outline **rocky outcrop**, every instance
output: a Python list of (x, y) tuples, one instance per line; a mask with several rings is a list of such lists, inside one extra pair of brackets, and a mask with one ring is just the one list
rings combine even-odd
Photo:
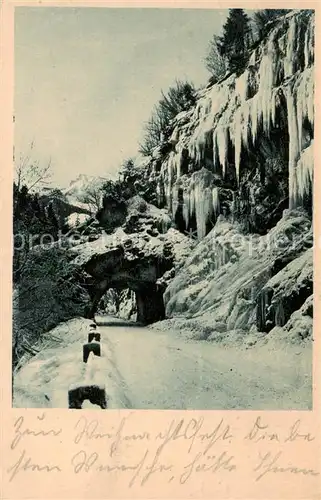
[(258, 298), (257, 313), (257, 325), (259, 330), (268, 332), (275, 326), (284, 326), (295, 311), (299, 310), (305, 302), (307, 298), (311, 296), (313, 289), (313, 249), (311, 248), (292, 261), (283, 269), (270, 279), (262, 289)]
[(166, 279), (161, 280), (170, 270), (175, 269), (175, 264), (182, 260), (191, 249), (192, 243), (187, 237), (172, 229), (168, 233), (151, 236), (147, 229), (138, 233), (128, 234), (120, 228), (111, 235), (104, 234), (92, 242), (81, 243), (68, 249), (74, 267), (81, 270), (81, 276), (84, 272), (88, 277), (85, 284), (91, 299), (91, 303), (86, 315), (92, 317), (96, 311), (101, 299), (109, 288), (120, 289), (129, 289), (135, 292), (137, 309), (137, 321), (144, 324), (150, 323), (163, 319), (165, 315), (163, 296), (164, 290), (167, 284)]
[(112, 196), (104, 196), (102, 203), (102, 208), (96, 213), (96, 218), (100, 225), (107, 233), (111, 233), (118, 227), (122, 226), (125, 222), (127, 214), (127, 206), (125, 200), (120, 200)]
[(162, 234), (166, 233), (171, 226), (172, 228), (172, 220), (166, 209), (160, 209), (155, 206), (148, 203), (140, 196), (136, 196), (128, 200), (127, 205), (127, 215), (123, 227), (124, 231), (129, 234), (145, 232), (152, 236), (156, 236), (161, 233)]
[(148, 203), (141, 196), (135, 196), (127, 201), (110, 196), (105, 196), (103, 200), (103, 207), (98, 212), (96, 217), (101, 227), (110, 235), (117, 227), (123, 227), (124, 231), (129, 234), (135, 232), (148, 231), (151, 235), (155, 235), (159, 233), (165, 233), (172, 224), (172, 220), (167, 211), (158, 208)]
[(52, 205), (55, 214), (58, 220), (60, 228), (61, 226), (62, 228), (69, 216), (73, 216), (77, 220), (77, 215), (81, 217), (81, 216), (85, 216), (90, 217), (91, 212), (87, 204), (78, 202), (77, 200), (70, 200), (62, 194), (49, 194), (39, 196), (39, 202), (42, 207), (47, 207), (50, 205)]
[(239, 231), (239, 225), (231, 223), (220, 216), (215, 227), (196, 247), (169, 285), (164, 294), (167, 316), (175, 319), (184, 316), (184, 323), (187, 328), (189, 322), (193, 325), (198, 321), (200, 330), (206, 330), (206, 337), (215, 338), (215, 332), (221, 333), (238, 330), (246, 335), (254, 326), (256, 331), (267, 332), (277, 325), (283, 326), (287, 323), (294, 311), (298, 310), (312, 293), (312, 230), (310, 218), (303, 210), (287, 210), (276, 226), (266, 236), (245, 235)]
[(277, 344), (305, 345), (311, 346), (311, 340), (313, 340), (313, 295), (310, 295), (299, 309), (293, 312), (290, 318), (283, 327), (278, 325), (273, 328), (266, 337), (268, 338), (270, 342), (276, 341)]
[(30, 262), (36, 261), (44, 267), (51, 254), (57, 252), (62, 258), (65, 270), (62, 284), (69, 283), (76, 284), (81, 292), (89, 298), (89, 303), (85, 310), (85, 316), (92, 318), (107, 290), (112, 289), (134, 292), (136, 301), (136, 311), (132, 311), (131, 315), (137, 312), (137, 321), (146, 324), (163, 319), (165, 315), (163, 293), (176, 271), (183, 263), (195, 245), (194, 241), (173, 228), (169, 227), (173, 223), (165, 210), (161, 210), (147, 203), (140, 196), (127, 201), (127, 213), (123, 227), (118, 227), (112, 234), (107, 234), (96, 220), (90, 219), (72, 230), (54, 243), (33, 247), (29, 257)]

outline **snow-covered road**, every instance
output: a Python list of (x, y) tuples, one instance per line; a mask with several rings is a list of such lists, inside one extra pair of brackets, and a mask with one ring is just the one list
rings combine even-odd
[[(262, 347), (246, 350), (238, 348), (225, 348), (213, 343), (186, 340), (177, 332), (162, 332), (107, 316), (96, 318), (101, 335), (102, 357), (97, 359), (101, 378), (105, 382), (109, 408), (162, 409), (250, 409), (254, 410), (293, 409), (310, 409), (312, 404), (311, 383), (311, 353), (306, 349), (298, 349), (271, 351)], [(82, 360), (82, 345), (84, 341), (84, 333), (74, 333), (70, 343), (45, 350), (22, 368), (15, 380), (15, 407), (68, 407), (68, 385), (79, 382), (84, 373), (84, 364)]]
[(239, 350), (231, 348), (224, 348), (206, 342), (186, 341), (177, 333), (159, 331), (141, 327), (112, 318), (100, 317), (97, 321), (99, 330), (102, 334), (102, 339), (109, 351), (113, 367), (113, 380), (116, 384), (117, 393), (125, 395), (126, 406), (131, 408), (148, 409), (276, 409), (307, 408), (311, 406), (310, 369), (309, 357), (303, 352), (273, 352), (262, 349)]

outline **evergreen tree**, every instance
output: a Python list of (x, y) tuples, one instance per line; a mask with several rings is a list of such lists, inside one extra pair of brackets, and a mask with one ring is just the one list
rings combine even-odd
[(225, 58), (228, 68), (232, 72), (237, 72), (243, 69), (247, 61), (248, 55), (248, 50), (250, 45), (251, 39), (250, 21), (243, 9), (230, 9), (229, 15), (223, 27), (223, 32), (221, 37), (219, 37), (218, 44), (218, 49), (221, 56)]
[(18, 190), (16, 194), (17, 200), (16, 198), (15, 212), (15, 216), (19, 216), (25, 212), (28, 208), (30, 201), (30, 195), (29, 197), (27, 186), (23, 185), (20, 190)]
[(43, 219), (43, 214), (44, 216), (43, 210), (40, 205), (39, 200), (39, 198), (37, 194), (35, 194), (31, 200), (31, 210), (32, 208), (33, 215), (39, 219)]

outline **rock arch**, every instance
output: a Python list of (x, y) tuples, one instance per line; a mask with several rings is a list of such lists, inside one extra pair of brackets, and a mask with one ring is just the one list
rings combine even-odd
[(135, 292), (137, 307), (137, 322), (144, 324), (152, 323), (165, 318), (165, 309), (163, 299), (163, 294), (167, 285), (159, 281), (162, 276), (174, 266), (173, 246), (166, 239), (165, 234), (157, 237), (152, 237), (147, 234), (136, 234), (128, 235), (120, 230), (110, 235), (103, 235), (98, 240), (74, 247), (70, 252), (78, 254), (73, 262), (79, 265), (88, 278), (85, 285), (90, 298), (90, 302), (85, 312), (86, 318), (93, 318), (97, 310), (101, 299), (109, 288), (124, 289), (129, 289)]

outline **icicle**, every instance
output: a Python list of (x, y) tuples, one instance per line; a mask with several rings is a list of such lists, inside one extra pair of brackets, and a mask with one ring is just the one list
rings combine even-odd
[(300, 157), (297, 163), (296, 169), (297, 185), (297, 197), (302, 201), (305, 195), (309, 194), (310, 189), (312, 188), (313, 182), (313, 169), (314, 163), (313, 140), (309, 146), (302, 152)]
[(260, 97), (258, 93), (251, 99), (250, 107), (251, 127), (251, 135), (253, 144), (256, 144), (255, 143), (257, 136), (258, 127), (259, 119), (259, 110), (258, 112), (259, 104), (259, 99)]
[(177, 179), (179, 179), (181, 175), (181, 170), (182, 156), (182, 152), (180, 148), (176, 156), (176, 167)]
[(223, 172), (223, 176), (225, 175), (227, 159), (228, 137), (228, 127), (221, 126), (217, 126), (214, 130), (213, 135), (213, 157), (215, 162), (216, 154), (218, 155), (220, 164)]
[(235, 191), (232, 191), (232, 202), (231, 207), (232, 219), (234, 223), (234, 219), (237, 212), (237, 202), (236, 195)]
[(233, 96), (235, 101), (234, 89), (232, 83), (236, 78), (232, 74), (230, 84), (226, 83), (214, 85), (199, 102), (198, 113), (198, 124), (194, 131), (190, 140), (189, 152), (191, 157), (194, 158), (199, 165), (203, 159), (207, 134), (213, 133), (222, 109), (224, 112), (232, 99)]
[[(281, 62), (277, 55), (278, 54), (277, 43), (279, 34), (276, 30), (270, 37), (266, 46), (265, 47), (265, 52), (262, 57), (261, 60), (258, 73), (259, 77), (259, 86), (257, 94), (253, 98), (248, 101), (248, 115), (247, 120), (251, 122), (251, 134), (253, 142), (254, 144), (256, 139), (258, 129), (258, 125), (262, 120), (263, 129), (266, 134), (269, 134), (271, 125), (275, 123), (277, 101), (276, 99), (277, 91), (274, 87), (276, 83), (280, 69)], [(243, 110), (243, 112), (244, 119), (247, 116)]]
[(271, 109), (271, 121), (273, 125), (274, 126), (275, 126), (276, 120), (276, 116), (277, 98), (278, 88), (274, 88), (276, 89), (273, 89), (271, 97), (272, 102)]
[(175, 145), (176, 145), (179, 139), (179, 131), (178, 127), (175, 127), (175, 128), (169, 140), (169, 142)]
[(243, 103), (236, 111), (234, 115), (234, 119), (233, 123), (234, 129), (235, 160), (235, 164), (237, 179), (239, 181), (240, 160), (241, 154), (242, 144), (246, 149), (248, 146), (248, 142), (249, 126), (251, 114), (251, 107), (253, 103), (250, 100)]
[(273, 63), (274, 47), (271, 47), (269, 53), (262, 57), (260, 69), (260, 81), (259, 94), (261, 102), (261, 109), (263, 125), (265, 131), (269, 133), (270, 129), (270, 125), (272, 110), (271, 100), (274, 81), (275, 68)]
[(298, 156), (299, 152), (298, 145), (298, 127), (296, 109), (294, 95), (292, 87), (291, 86), (286, 89), (287, 112), (288, 120), (289, 144), (289, 209), (296, 207), (296, 200), (297, 190), (295, 169)]
[(168, 159), (167, 165), (168, 169), (168, 179), (169, 183), (171, 183), (173, 176), (172, 159), (172, 155), (170, 155)]
[(159, 206), (162, 202), (161, 195), (161, 190), (160, 185), (158, 182), (156, 186), (157, 200)]
[(189, 216), (192, 217), (195, 212), (195, 193), (194, 186), (192, 185), (189, 192)]
[(166, 187), (165, 196), (166, 200), (166, 204), (167, 208), (170, 208), (171, 202), (171, 188), (168, 184)]
[(241, 149), (242, 143), (241, 138), (241, 134), (240, 130), (236, 128), (234, 136), (235, 154), (235, 166), (237, 182), (239, 182), (240, 158), (241, 158)]
[(314, 61), (314, 26), (315, 18), (314, 14), (310, 16), (309, 20), (309, 24), (305, 34), (304, 50), (305, 64), (305, 68), (309, 67)]
[(248, 92), (248, 80), (249, 74), (248, 70), (245, 70), (235, 81), (235, 91), (239, 96), (242, 104), (247, 98)]
[(184, 190), (183, 193), (183, 216), (185, 223), (186, 230), (188, 228), (189, 224), (190, 206), (190, 193)]
[(203, 205), (202, 200), (202, 191), (199, 186), (198, 183), (195, 187), (195, 203), (196, 221), (198, 238), (201, 239), (203, 235), (205, 235), (206, 230), (206, 226), (204, 218), (204, 214), (202, 212)]
[(217, 146), (217, 138), (216, 129), (214, 129), (213, 132), (212, 136), (213, 144), (213, 159), (214, 169), (217, 169), (216, 161), (217, 155), (218, 157)]
[(213, 212), (212, 190), (209, 187), (205, 188), (198, 182), (195, 187), (195, 207), (196, 217), (197, 233), (199, 240), (206, 236), (206, 226)]
[(275, 311), (274, 324), (277, 326), (283, 326), (285, 323), (285, 314), (282, 299), (280, 297), (275, 306)]
[[(212, 222), (211, 217), (216, 210), (219, 210), (219, 206), (218, 193), (213, 192), (213, 174), (204, 168), (200, 171), (193, 174), (192, 183), (190, 187), (189, 208), (190, 217), (194, 212), (196, 220), (197, 234), (199, 239), (203, 238), (206, 234), (207, 223)], [(193, 196), (190, 194), (193, 193)]]
[(296, 98), (297, 106), (298, 136), (299, 134), (299, 147), (300, 149), (305, 146), (302, 141), (302, 127), (305, 119), (307, 118), (313, 127), (314, 121), (314, 68), (308, 68), (301, 74), (298, 80), (295, 85), (294, 92)]
[(293, 208), (302, 202), (302, 197), (308, 190), (312, 178), (313, 158), (312, 147), (305, 149), (300, 158), (299, 157), (302, 149), (305, 145), (303, 141), (303, 126), (305, 119), (308, 119), (312, 126), (314, 122), (314, 112), (313, 108), (314, 100), (314, 87), (313, 68), (307, 68), (300, 76), (294, 86), (287, 86), (286, 92), (289, 139), (289, 207)]
[(166, 202), (167, 207), (170, 211), (172, 208), (172, 189), (174, 180), (175, 164), (175, 157), (174, 153), (171, 153), (168, 158), (167, 163), (167, 174), (165, 182), (166, 188), (165, 192)]
[(296, 16), (293, 16), (289, 22), (289, 27), (287, 35), (287, 41), (286, 56), (284, 59), (284, 78), (289, 77), (293, 75), (294, 69), (295, 56), (296, 40), (296, 33), (297, 29), (296, 22)]
[(254, 66), (256, 62), (256, 50), (253, 50), (253, 51), (251, 55), (249, 60), (249, 64), (250, 66)]
[[(308, 29), (306, 31), (304, 45), (304, 58), (305, 62), (304, 65), (306, 69), (309, 65), (310, 59), (310, 49), (309, 45), (310, 33), (310, 29)], [(310, 26), (308, 27), (310, 28)]]
[(219, 195), (219, 191), (218, 187), (214, 187), (212, 190), (212, 195), (213, 211), (215, 215), (216, 219), (220, 211), (220, 204)]
[(178, 203), (179, 205), (178, 198), (178, 191), (179, 191), (177, 186), (175, 185), (172, 190), (172, 212), (173, 218), (174, 220), (178, 209)]

